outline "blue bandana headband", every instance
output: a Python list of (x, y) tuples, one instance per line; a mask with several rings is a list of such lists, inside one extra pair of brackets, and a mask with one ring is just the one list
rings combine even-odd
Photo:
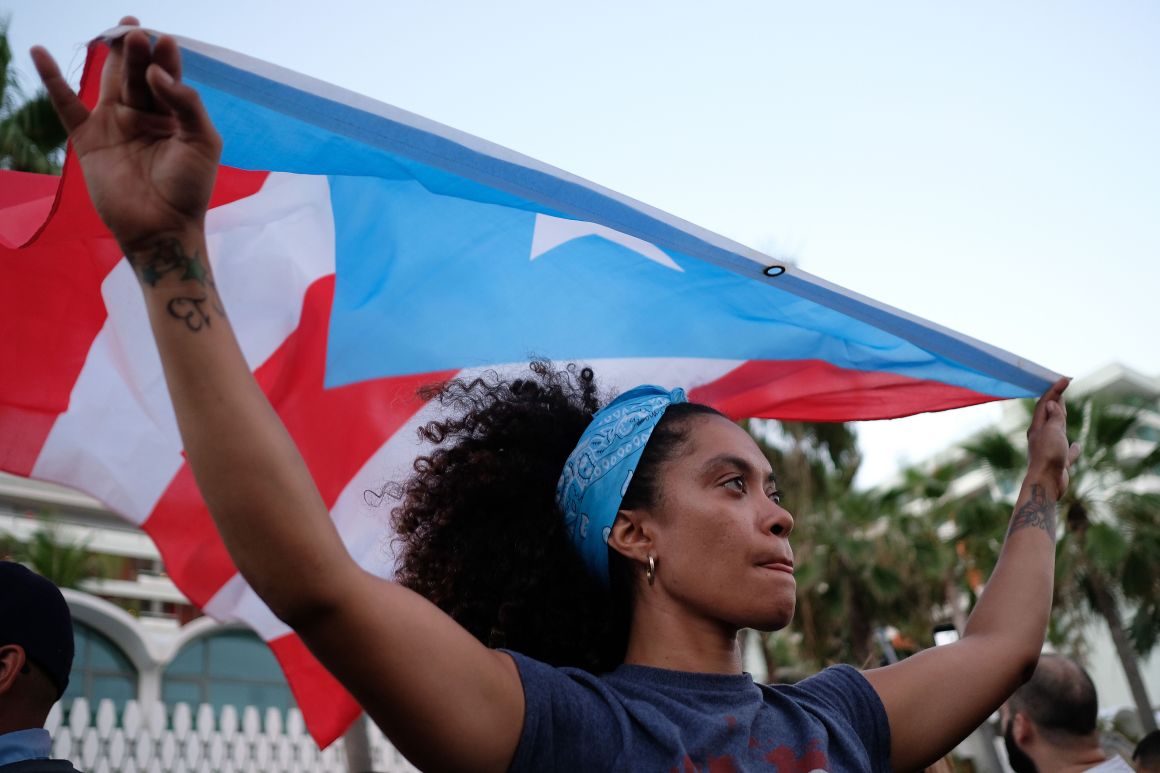
[(683, 389), (669, 391), (657, 386), (642, 385), (623, 393), (596, 414), (567, 460), (557, 486), (556, 499), (563, 514), (569, 536), (591, 574), (607, 586), (609, 582), (607, 543), (610, 531), (630, 482), (652, 432), (670, 404), (688, 402)]

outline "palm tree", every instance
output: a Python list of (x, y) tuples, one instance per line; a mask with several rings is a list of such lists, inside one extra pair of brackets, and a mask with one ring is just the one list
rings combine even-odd
[[(927, 582), (917, 582), (909, 569), (915, 565), (916, 544), (910, 541), (913, 530), (900, 526), (907, 517), (893, 509), (892, 502), (874, 493), (848, 490), (836, 498), (816, 501), (814, 507), (799, 518), (801, 531), (796, 550), (801, 559), (798, 573), (800, 612), (795, 621), (802, 633), (806, 651), (819, 666), (840, 660), (864, 668), (873, 662), (876, 631), (886, 624), (895, 625), (912, 636), (917, 628), (929, 629), (931, 604)], [(921, 615), (924, 623), (912, 625), (914, 616)]]
[[(786, 503), (796, 519), (794, 546), (797, 561), (798, 605), (793, 628), (801, 637), (801, 655), (818, 667), (840, 660), (864, 666), (873, 658), (876, 631), (885, 624), (895, 625), (911, 635), (920, 629), (929, 633), (932, 606), (931, 583), (914, 568), (929, 563), (919, 554), (937, 544), (931, 528), (899, 511), (897, 498), (853, 489), (852, 484), (861, 460), (853, 430), (844, 423), (775, 422), (750, 427), (774, 469)], [(785, 652), (782, 637), (764, 635), (763, 642), (771, 675), (775, 651)]]
[[(976, 565), (961, 534), (947, 535), (947, 528), (959, 522), (963, 504), (951, 495), (951, 484), (959, 472), (955, 464), (942, 464), (928, 471), (910, 468), (903, 470), (899, 482), (885, 493), (885, 497), (895, 502), (893, 509), (899, 513), (896, 526), (904, 533), (913, 547), (914, 561), (908, 565), (911, 581), (927, 585), (927, 595), (941, 600), (935, 614), (943, 623), (948, 619), (960, 633), (964, 630), (970, 608), (963, 603), (964, 595), (969, 595), (973, 606), (973, 593), (981, 584), (981, 578), (992, 567)], [(914, 631), (917, 638), (924, 640), (929, 631)], [(930, 621), (919, 616), (914, 622), (925, 626)], [(974, 513), (967, 513), (968, 520), (973, 517)]]
[(0, 18), (0, 169), (50, 174), (60, 173), (67, 136), (45, 92), (40, 90), (30, 98), (26, 98), (20, 87), (17, 74), (12, 65), (12, 52), (8, 37), (10, 18)]
[[(779, 666), (785, 666), (785, 656), (791, 650), (804, 650), (800, 654), (815, 664), (828, 663), (820, 643), (833, 637), (826, 623), (834, 618), (825, 617), (825, 610), (834, 600), (830, 598), (818, 598), (816, 594), (803, 593), (803, 568), (811, 566), (809, 543), (799, 536), (813, 530), (803, 525), (813, 511), (815, 500), (827, 498), (832, 488), (841, 487), (840, 470), (857, 467), (858, 457), (855, 434), (844, 424), (833, 424), (752, 420), (743, 423), (770, 462), (787, 507), (795, 515), (795, 553), (798, 570), (798, 606), (793, 627), (802, 637), (802, 647), (789, 648), (786, 633), (761, 633), (760, 638), (769, 680), (773, 680)], [(806, 571), (805, 577), (815, 590), (824, 580), (822, 571)], [(829, 586), (821, 584), (822, 591), (828, 591)], [(851, 470), (847, 476), (851, 481), (854, 474)], [(826, 630), (819, 631), (819, 624)]]
[[(1083, 651), (1084, 622), (1096, 615), (1106, 623), (1146, 733), (1157, 728), (1139, 666), (1139, 656), (1148, 656), (1160, 636), (1160, 568), (1154, 558), (1160, 554), (1160, 496), (1138, 490), (1145, 477), (1160, 473), (1160, 447), (1145, 417), (1157, 414), (1157, 403), (1145, 404), (1088, 397), (1074, 400), (1068, 415), (1068, 435), (1081, 444), (1081, 454), (1072, 470), (1070, 487), (1059, 504), (1064, 515), (1063, 534), (1057, 546), (1056, 587), (1051, 639), (1064, 639), (1077, 654)], [(997, 430), (986, 434), (964, 448), (992, 471), (1001, 488), (1010, 491), (1009, 481), (1026, 466), (1025, 451)], [(1121, 609), (1135, 609), (1131, 621), (1125, 624)]]
[(84, 579), (104, 576), (106, 572), (100, 558), (88, 550), (87, 544), (83, 542), (68, 542), (61, 536), (57, 527), (51, 520), (45, 520), (26, 543), (7, 536), (0, 541), (0, 556), (26, 565), (38, 574), (48, 579), (60, 588), (79, 588)]

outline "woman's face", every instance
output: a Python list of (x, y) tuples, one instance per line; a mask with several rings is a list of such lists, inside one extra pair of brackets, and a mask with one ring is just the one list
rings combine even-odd
[(690, 418), (688, 441), (681, 454), (660, 468), (659, 501), (653, 509), (653, 539), (657, 564), (657, 583), (678, 605), (694, 614), (732, 626), (774, 631), (789, 624), (797, 602), (792, 553), (788, 538), (794, 518), (782, 507), (770, 464), (747, 432), (727, 419), (711, 415)]

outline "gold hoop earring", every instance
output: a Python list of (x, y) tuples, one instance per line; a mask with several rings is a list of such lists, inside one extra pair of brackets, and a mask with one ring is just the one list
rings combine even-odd
[(654, 584), (656, 573), (656, 561), (653, 555), (649, 554), (647, 558), (647, 563), (645, 571), (647, 581), (650, 586)]

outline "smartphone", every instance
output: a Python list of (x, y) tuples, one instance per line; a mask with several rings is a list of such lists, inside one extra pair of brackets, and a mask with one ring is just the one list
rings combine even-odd
[(960, 638), (958, 631), (953, 624), (948, 623), (936, 625), (933, 629), (932, 633), (935, 646), (938, 646), (952, 643), (956, 641)]

